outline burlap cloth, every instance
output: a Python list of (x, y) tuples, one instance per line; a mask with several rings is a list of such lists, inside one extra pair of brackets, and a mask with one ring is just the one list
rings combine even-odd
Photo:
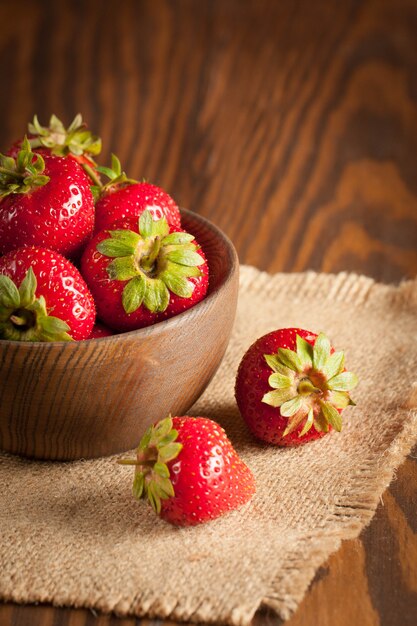
[[(346, 539), (354, 537), (370, 521), (380, 497), (417, 438), (416, 386), (417, 344), (417, 280), (395, 287), (379, 285), (370, 279), (349, 274), (329, 275), (311, 273), (271, 276), (243, 266), (238, 313), (232, 339), (223, 364), (206, 392), (193, 408), (192, 414), (210, 416), (221, 423), (257, 479), (257, 494), (249, 505), (214, 522), (190, 529), (177, 529), (157, 518), (148, 506), (134, 502), (131, 495), (131, 470), (115, 464), (114, 458), (68, 463), (38, 463), (0, 454), (0, 596), (5, 600), (91, 607), (124, 615), (167, 617), (172, 619), (247, 624), (261, 604), (271, 606), (285, 619), (295, 610), (318, 566)], [(286, 325), (326, 331), (337, 347), (346, 349), (347, 365), (360, 376), (360, 385), (353, 394), (358, 406), (345, 411), (344, 431), (297, 449), (281, 449), (256, 443), (247, 432), (235, 405), (233, 391), (236, 370), (243, 353), (258, 336)]]

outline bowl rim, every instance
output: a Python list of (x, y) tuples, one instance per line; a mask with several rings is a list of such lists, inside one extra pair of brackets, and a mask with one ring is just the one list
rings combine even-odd
[(139, 329), (117, 333), (104, 337), (90, 338), (68, 342), (62, 341), (40, 342), (30, 342), (0, 339), (0, 348), (7, 345), (20, 346), (25, 350), (42, 346), (44, 350), (52, 349), (56, 346), (62, 347), (66, 346), (70, 349), (76, 349), (80, 344), (87, 347), (93, 342), (107, 342), (111, 343), (117, 340), (129, 339), (133, 337), (144, 338), (154, 333), (161, 332), (173, 325), (178, 325), (179, 318), (184, 324), (188, 317), (194, 317), (197, 311), (203, 310), (209, 306), (210, 302), (229, 281), (235, 272), (239, 270), (239, 261), (237, 252), (231, 240), (220, 228), (207, 218), (191, 210), (180, 208), (181, 214), (185, 217), (198, 222), (207, 229), (215, 234), (218, 239), (222, 240), (230, 254), (231, 262), (221, 283), (213, 290), (208, 293), (205, 298), (188, 309), (167, 319)]

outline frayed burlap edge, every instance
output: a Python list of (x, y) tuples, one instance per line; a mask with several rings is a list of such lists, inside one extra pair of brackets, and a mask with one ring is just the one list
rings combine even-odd
[[(393, 480), (395, 472), (413, 448), (417, 441), (417, 411), (411, 409), (405, 426), (389, 447), (382, 459), (377, 462), (371, 458), (365, 459), (363, 463), (352, 477), (349, 492), (341, 496), (338, 502), (329, 514), (328, 520), (329, 524), (320, 530), (320, 535), (314, 534), (304, 539), (299, 549), (289, 556), (290, 564), (286, 571), (275, 580), (267, 596), (262, 601), (261, 605), (272, 609), (283, 619), (287, 619), (295, 612), (318, 568), (331, 554), (339, 549), (342, 541), (356, 538), (371, 521), (384, 491)], [(297, 578), (299, 592), (295, 595), (293, 586), (291, 595), (285, 593), (285, 580), (291, 570), (293, 580)], [(305, 546), (314, 539), (314, 553), (309, 546), (310, 561), (307, 565), (305, 559)], [(368, 492), (363, 493), (363, 481), (366, 477)]]

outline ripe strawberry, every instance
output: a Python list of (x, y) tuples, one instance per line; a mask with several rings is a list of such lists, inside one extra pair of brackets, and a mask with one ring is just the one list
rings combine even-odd
[(53, 249), (66, 256), (77, 257), (94, 229), (94, 202), (90, 187), (90, 180), (78, 163), (73, 159), (51, 156), (43, 156), (32, 152), (26, 138), (16, 160), (0, 155), (0, 255), (25, 245), (35, 245)]
[(86, 247), (81, 260), (81, 271), (95, 299), (98, 315), (103, 322), (115, 330), (123, 331), (132, 330), (150, 325), (184, 311), (204, 298), (208, 285), (208, 266), (203, 253), (192, 235), (168, 226), (165, 218), (154, 222), (149, 211), (145, 211), (141, 216), (138, 223), (136, 219), (118, 224), (116, 230), (104, 230), (97, 234)]
[(339, 432), (343, 426), (340, 414), (344, 408), (353, 404), (348, 392), (355, 387), (358, 381), (356, 376), (344, 369), (344, 352), (335, 352), (327, 338), (322, 334), (318, 335), (302, 329), (288, 328), (271, 332), (257, 340), (244, 355), (239, 367), (236, 382), (236, 398), (241, 414), (255, 436), (265, 441), (283, 446), (298, 445), (322, 436), (333, 428)]
[(88, 339), (107, 337), (105, 336), (111, 336), (114, 334), (113, 331), (108, 328), (104, 325), (98, 322), (96, 322)]
[(57, 252), (38, 247), (24, 247), (10, 252), (0, 259), (0, 339), (23, 341), (65, 341), (86, 339), (90, 334), (94, 323), (95, 313), (94, 301), (81, 275), (71, 263)]
[[(51, 116), (49, 126), (45, 127), (39, 123), (37, 116), (34, 116), (33, 122), (28, 125), (28, 138), (32, 151), (40, 152), (44, 155), (51, 154), (55, 156), (74, 158), (79, 164), (89, 166), (95, 169), (96, 165), (92, 157), (98, 155), (101, 150), (101, 139), (95, 136), (86, 128), (86, 124), (83, 122), (82, 117), (79, 113), (74, 119), (67, 129), (66, 129), (61, 121), (54, 115)], [(23, 140), (18, 140), (11, 148), (7, 154), (13, 158), (17, 158), (18, 152), (22, 149)]]
[(113, 154), (112, 159), (112, 168), (98, 167), (98, 171), (109, 178), (109, 182), (103, 186), (98, 179), (96, 183), (95, 192), (98, 197), (96, 204), (96, 232), (113, 227), (116, 222), (132, 218), (138, 218), (146, 209), (150, 211), (153, 219), (157, 220), (165, 217), (169, 225), (180, 228), (181, 222), (179, 209), (174, 200), (162, 189), (152, 184), (145, 182), (139, 182), (127, 178), (126, 174), (122, 171), (120, 162)]
[(212, 520), (248, 502), (255, 492), (255, 481), (251, 471), (238, 456), (225, 432), (215, 421), (202, 417), (169, 417), (150, 427), (142, 438), (138, 447), (136, 460), (120, 460), (118, 463), (135, 466), (135, 475), (133, 485), (133, 493), (135, 497), (148, 499), (155, 512), (168, 522), (180, 526), (194, 525)]

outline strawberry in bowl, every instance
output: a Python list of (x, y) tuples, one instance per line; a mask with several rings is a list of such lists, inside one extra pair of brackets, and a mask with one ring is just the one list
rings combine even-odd
[(103, 184), (97, 175), (93, 189), (96, 199), (96, 232), (113, 227), (115, 223), (133, 218), (139, 218), (144, 211), (148, 210), (155, 221), (164, 217), (169, 225), (181, 228), (181, 218), (179, 208), (171, 196), (163, 189), (148, 182), (141, 182), (128, 178), (122, 168), (119, 159), (113, 154), (111, 168), (101, 166), (97, 168), (98, 173), (108, 178), (108, 182)]
[(204, 254), (195, 239), (194, 235), (169, 225), (164, 217), (155, 222), (149, 210), (145, 210), (139, 218), (117, 224), (113, 230), (104, 230), (97, 234), (88, 244), (81, 259), (81, 271), (94, 297), (99, 317), (111, 328), (118, 331), (135, 330), (169, 318), (190, 308), (203, 299), (208, 289), (208, 265)]
[(254, 435), (261, 440), (281, 446), (299, 445), (319, 438), (334, 429), (339, 432), (342, 428), (341, 412), (348, 406), (354, 404), (349, 393), (357, 384), (358, 380), (355, 374), (344, 369), (344, 352), (335, 351), (327, 337), (323, 334), (318, 335), (303, 329), (288, 328), (274, 331), (260, 338), (250, 347), (241, 360), (236, 379), (235, 392), (237, 403), (243, 418)]
[(57, 251), (65, 256), (77, 257), (92, 234), (94, 226), (94, 201), (90, 186), (90, 179), (76, 160), (69, 158), (33, 153), (26, 137), (15, 159), (9, 156), (0, 155), (0, 255), (20, 247), (30, 245), (46, 247)]
[(82, 340), (88, 338), (93, 328), (95, 317), (95, 307), (93, 299), (79, 271), (66, 259), (54, 251), (38, 247), (25, 247), (12, 251), (0, 258), (0, 339), (16, 341), (43, 342)]

